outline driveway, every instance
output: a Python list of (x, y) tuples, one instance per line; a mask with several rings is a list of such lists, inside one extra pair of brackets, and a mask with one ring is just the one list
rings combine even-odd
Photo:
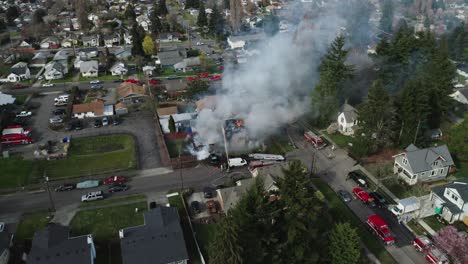
[[(298, 149), (288, 154), (286, 158), (291, 159), (295, 158), (301, 160), (304, 164), (308, 164), (309, 169), (313, 166), (315, 171), (321, 178), (327, 182), (332, 189), (336, 191), (340, 190), (346, 190), (351, 193), (353, 188), (358, 187), (351, 181), (346, 181), (346, 176), (348, 172), (352, 171), (354, 166), (356, 165), (356, 161), (349, 157), (346, 151), (337, 148), (334, 152), (336, 156), (330, 160), (327, 155), (332, 151), (330, 146), (322, 150), (317, 150), (309, 143), (305, 141), (301, 133), (291, 129), (290, 133)], [(392, 233), (395, 237), (396, 245), (386, 247), (387, 251), (393, 256), (398, 263), (425, 263), (423, 256), (414, 249), (411, 243), (414, 237), (412, 233), (403, 225), (399, 224), (387, 209), (371, 208), (356, 200), (348, 203), (349, 208), (360, 218), (362, 222), (366, 222), (368, 215), (377, 214), (383, 218), (389, 225)], [(377, 236), (374, 241), (378, 242)], [(312, 161), (315, 156), (315, 162)]]
[(109, 134), (123, 133), (133, 135), (136, 141), (139, 163), (141, 169), (147, 169), (160, 167), (159, 147), (156, 141), (156, 135), (157, 131), (154, 128), (154, 123), (151, 113), (144, 111), (131, 113), (120, 118), (121, 123), (117, 126), (111, 125), (99, 128), (93, 128), (94, 119), (89, 119), (83, 120), (84, 129), (77, 131), (54, 131), (48, 128), (49, 119), (52, 115), (52, 111), (57, 108), (54, 105), (54, 98), (59, 94), (51, 94), (32, 98), (31, 103), (40, 107), (32, 110), (33, 116), (29, 122), (28, 127), (32, 128), (33, 137), (37, 143), (29, 146), (15, 146), (14, 152), (23, 152), (30, 155), (37, 148), (37, 144), (45, 144), (49, 140), (60, 140), (66, 137), (82, 137), (95, 136)]

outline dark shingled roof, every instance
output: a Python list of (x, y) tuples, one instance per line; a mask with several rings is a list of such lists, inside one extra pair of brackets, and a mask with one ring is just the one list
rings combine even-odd
[(69, 237), (69, 228), (67, 227), (55, 224), (50, 224), (45, 228), (35, 233), (32, 243), (32, 247), (27, 259), (27, 264), (82, 264), (91, 263), (94, 249), (88, 242), (88, 236)]
[(459, 179), (450, 184), (445, 185), (441, 186), (437, 186), (432, 188), (432, 192), (436, 194), (438, 197), (444, 201), (443, 205), (447, 207), (448, 207), (451, 213), (456, 214), (463, 212), (460, 208), (444, 197), (445, 188), (454, 189), (458, 192), (461, 197), (463, 201), (467, 202), (468, 200), (468, 178), (463, 178), (465, 179)]
[(159, 207), (144, 214), (145, 225), (140, 226), (123, 229), (124, 236), (121, 240), (122, 264), (158, 264), (173, 263), (184, 260), (188, 260), (188, 254), (186, 248), (177, 208), (171, 207)]

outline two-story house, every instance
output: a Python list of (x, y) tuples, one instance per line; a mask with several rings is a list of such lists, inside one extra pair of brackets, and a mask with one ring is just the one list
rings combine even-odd
[(92, 35), (88, 36), (83, 36), (82, 38), (83, 46), (88, 47), (97, 47), (99, 46), (99, 42), (100, 40), (99, 35)]
[(435, 213), (439, 215), (448, 222), (452, 223), (455, 221), (461, 221), (468, 217), (468, 178), (457, 180), (453, 183), (442, 186), (437, 186), (433, 188), (430, 196), (430, 200)]
[(349, 104), (345, 103), (342, 107), (341, 111), (338, 116), (337, 120), (338, 126), (338, 130), (341, 134), (349, 136), (355, 135), (354, 134), (357, 128), (358, 122), (358, 117), (357, 110)]
[(31, 77), (30, 71), (28, 67), (28, 64), (24, 62), (19, 62), (17, 63), (11, 67), (11, 72), (7, 77), (8, 81), (11, 82), (18, 82), (24, 80), (30, 79)]
[(98, 61), (92, 60), (90, 61), (85, 61), (81, 62), (80, 67), (80, 72), (83, 77), (98, 77)]
[(394, 173), (398, 175), (398, 177), (404, 180), (407, 184), (412, 185), (422, 182), (431, 182), (445, 179), (451, 169), (454, 165), (454, 162), (446, 145), (422, 149), (417, 148), (415, 145), (411, 144), (405, 150), (405, 152), (393, 156), (394, 160)]
[(112, 76), (117, 76), (126, 75), (128, 73), (128, 69), (125, 64), (126, 63), (120, 62), (116, 62), (110, 69)]
[(141, 15), (136, 18), (136, 21), (145, 31), (149, 31), (151, 26), (151, 20), (147, 17), (149, 16), (144, 15)]
[(104, 45), (107, 47), (112, 47), (120, 44), (120, 35), (116, 33), (115, 33), (113, 34), (112, 34), (104, 36), (103, 41), (104, 39)]
[(66, 71), (64, 66), (60, 63), (52, 61), (46, 65), (44, 71), (44, 76), (46, 80), (52, 80), (61, 79), (66, 75)]

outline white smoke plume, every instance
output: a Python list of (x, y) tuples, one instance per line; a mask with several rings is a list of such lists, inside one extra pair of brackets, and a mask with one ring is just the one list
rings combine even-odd
[(260, 54), (253, 58), (249, 58), (248, 62), (235, 69), (227, 68), (223, 74), (222, 86), (216, 92), (217, 99), (214, 111), (206, 109), (199, 112), (196, 129), (203, 143), (210, 144), (223, 141), (221, 129), (224, 120), (234, 118), (244, 120), (249, 137), (260, 141), (275, 133), (277, 129), (307, 112), (310, 108), (310, 95), (318, 79), (318, 66), (329, 45), (340, 32), (345, 23), (342, 17), (329, 11), (314, 18), (303, 19), (295, 30), (291, 30), (286, 33), (279, 33), (258, 45)]

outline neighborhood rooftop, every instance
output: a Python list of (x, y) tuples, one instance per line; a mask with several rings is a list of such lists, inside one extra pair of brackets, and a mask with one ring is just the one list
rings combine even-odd
[(452, 158), (448, 149), (446, 145), (443, 145), (435, 147), (420, 149), (415, 146), (416, 145), (411, 144), (406, 148), (406, 152), (398, 155), (405, 155), (414, 173), (417, 173), (430, 170), (432, 169), (431, 164), (435, 161), (441, 157), (443, 162), (445, 166), (450, 166), (454, 165)]

